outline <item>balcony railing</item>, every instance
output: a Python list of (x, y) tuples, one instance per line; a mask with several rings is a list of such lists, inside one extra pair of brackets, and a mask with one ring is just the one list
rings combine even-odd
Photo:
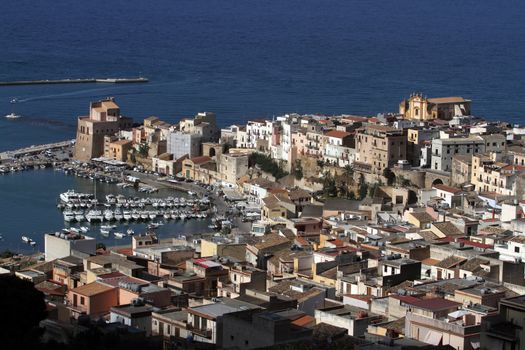
[(190, 323), (187, 328), (193, 333), (202, 337), (207, 338), (211, 338), (212, 336), (212, 329), (208, 328), (204, 329), (196, 328), (192, 325)]

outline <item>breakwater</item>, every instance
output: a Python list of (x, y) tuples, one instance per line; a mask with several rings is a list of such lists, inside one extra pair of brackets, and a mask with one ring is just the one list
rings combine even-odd
[(8, 81), (0, 81), (0, 86), (27, 85), (59, 84), (75, 84), (98, 83), (109, 83), (113, 84), (122, 83), (145, 83), (149, 81), (147, 78), (141, 77), (135, 78), (98, 78), (76, 79), (71, 79), (39, 80), (30, 80)]

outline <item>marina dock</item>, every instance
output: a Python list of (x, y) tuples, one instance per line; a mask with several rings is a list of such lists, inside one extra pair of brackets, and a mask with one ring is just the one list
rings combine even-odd
[(112, 84), (125, 83), (145, 83), (149, 81), (147, 78), (141, 77), (137, 77), (135, 78), (99, 78), (77, 79), (67, 79), (45, 80), (30, 80), (8, 81), (0, 81), (0, 86), (30, 85), (58, 84), (75, 84), (98, 83)]

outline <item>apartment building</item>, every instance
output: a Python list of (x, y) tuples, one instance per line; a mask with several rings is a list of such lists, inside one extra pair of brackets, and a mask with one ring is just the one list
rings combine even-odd
[(406, 160), (406, 146), (407, 142), (403, 130), (393, 128), (388, 126), (376, 125), (369, 125), (361, 129), (357, 130), (356, 139), (356, 159), (355, 164), (357, 169), (374, 174), (381, 174), (385, 168), (391, 167), (400, 160)]
[(471, 182), (479, 192), (493, 192), (504, 195), (515, 195), (522, 192), (517, 189), (518, 184), (523, 184), (519, 180), (525, 172), (525, 166), (513, 164), (509, 164), (505, 162), (499, 161), (502, 158), (496, 153), (490, 153), (488, 154), (472, 156), (472, 169)]
[(104, 157), (122, 162), (126, 162), (128, 157), (128, 153), (132, 148), (133, 144), (131, 140), (119, 140), (109, 141), (110, 136), (106, 136), (105, 140), (105, 144), (108, 139), (107, 146), (105, 146)]
[(237, 148), (246, 148), (247, 137), (246, 136), (246, 126), (242, 125), (231, 125), (221, 129), (221, 133), (220, 137), (221, 143), (225, 143)]
[(492, 134), (488, 135), (472, 135), (468, 137), (453, 137), (436, 139), (432, 140), (432, 152), (431, 169), (441, 171), (448, 172), (452, 172), (452, 160), (454, 156), (463, 155), (468, 156), (488, 152), (493, 152), (500, 153), (505, 151), (506, 145), (505, 135), (501, 134)]
[(407, 160), (414, 166), (427, 166), (427, 160), (428, 146), (434, 138), (439, 137), (439, 130), (436, 128), (411, 127), (407, 131)]
[(269, 150), (269, 148), (271, 141), (273, 129), (273, 125), (272, 121), (263, 119), (255, 119), (247, 121), (246, 130), (246, 148), (256, 149), (261, 151), (265, 150)]
[(484, 152), (485, 148), (484, 140), (478, 136), (472, 136), (474, 137), (439, 139), (434, 139), (432, 142), (432, 148), (431, 169), (439, 171), (450, 172), (452, 171), (452, 157), (459, 155), (470, 155)]
[(209, 112), (200, 112), (193, 118), (188, 118), (182, 119), (179, 123), (179, 131), (186, 134), (197, 135), (201, 137), (202, 142), (216, 142), (220, 136), (220, 132), (217, 126), (216, 121), (216, 117), (215, 113)]
[(331, 164), (336, 166), (343, 167), (353, 163), (355, 154), (355, 150), (352, 146), (356, 147), (351, 133), (337, 130), (332, 130), (324, 134), (323, 159), (325, 163)]

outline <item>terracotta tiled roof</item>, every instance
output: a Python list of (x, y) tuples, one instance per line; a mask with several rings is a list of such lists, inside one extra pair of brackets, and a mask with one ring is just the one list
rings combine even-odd
[(452, 268), (466, 260), (465, 258), (457, 256), (452, 255), (442, 260), (437, 264), (435, 265), (436, 267), (445, 268), (447, 269)]
[(73, 291), (72, 292), (88, 297), (103, 293), (113, 289), (115, 288), (98, 282), (93, 282), (71, 290)]
[(433, 187), (442, 191), (443, 191), (455, 194), (461, 192), (462, 192), (462, 190), (458, 188), (457, 188), (442, 184), (435, 184), (437, 185), (433, 185)]
[(207, 156), (200, 156), (198, 157), (194, 157), (189, 159), (195, 164), (202, 164), (211, 161), (211, 158)]
[(429, 97), (428, 102), (436, 104), (459, 103), (462, 103), (467, 101), (462, 97), (456, 96), (452, 96), (450, 97), (430, 98)]
[(336, 130), (331, 130), (325, 134), (325, 136), (330, 137), (337, 138), (341, 138), (341, 139), (350, 135), (351, 135), (350, 133), (342, 131)]
[(415, 307), (432, 311), (437, 311), (450, 308), (457, 307), (461, 306), (461, 304), (456, 302), (445, 299), (440, 298), (436, 298), (422, 299), (411, 296), (392, 295), (392, 297), (401, 301), (407, 304)]

